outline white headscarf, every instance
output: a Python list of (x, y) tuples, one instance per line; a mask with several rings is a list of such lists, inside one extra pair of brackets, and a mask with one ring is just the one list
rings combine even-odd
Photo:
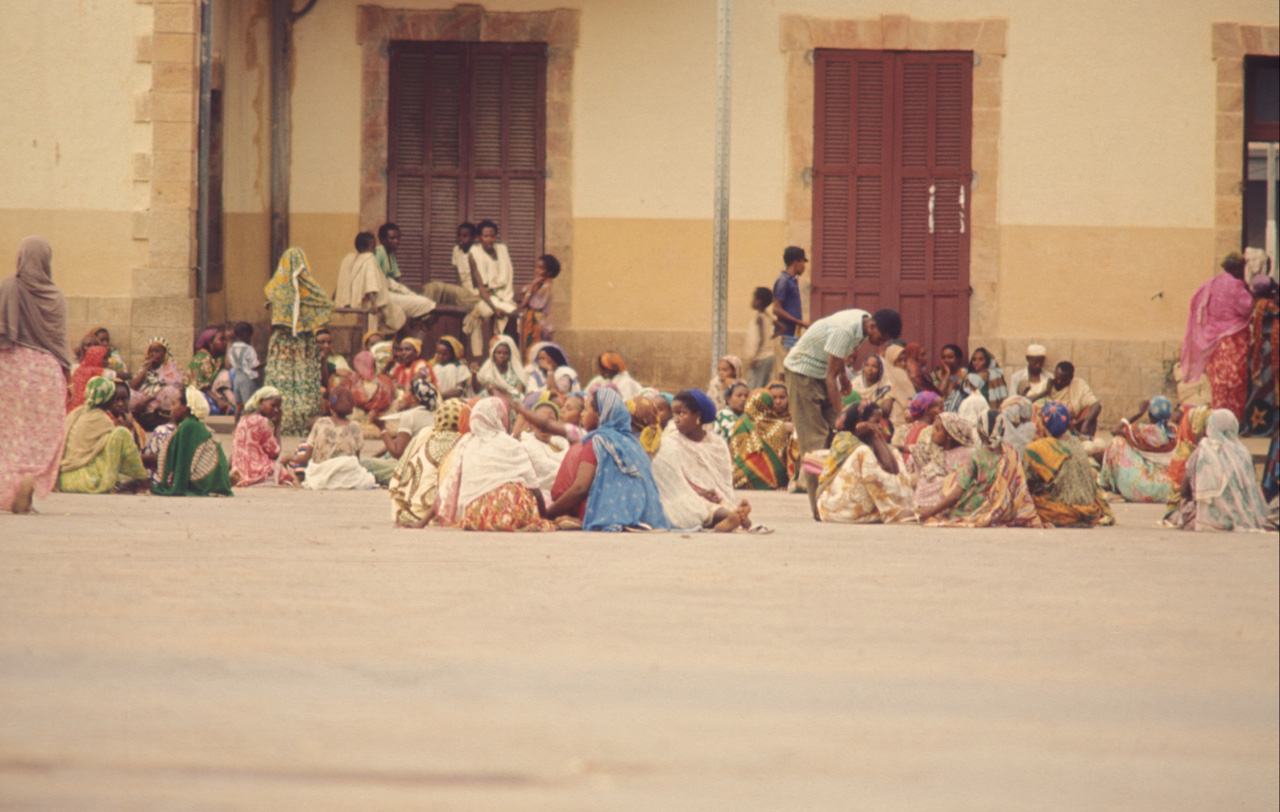
[(509, 410), (505, 402), (495, 396), (481, 399), (473, 408), (470, 415), (470, 430), (455, 447), (451, 473), (459, 477), (457, 507), (459, 515), (473, 501), (509, 483), (518, 483), (532, 490), (539, 489), (539, 479), (526, 451), (518, 440), (510, 436), (508, 426)]
[[(1217, 409), (1210, 414), (1204, 438), (1200, 442), (1191, 461), (1194, 465), (1194, 497), (1197, 514), (1197, 526), (1214, 527), (1229, 519), (1235, 530), (1260, 530), (1265, 527), (1266, 505), (1255, 475), (1252, 456), (1238, 438), (1238, 422), (1231, 410)], [(1210, 516), (1211, 505), (1217, 507), (1218, 516)]]
[[(487, 359), (478, 372), (477, 378), (482, 385), (491, 385), (504, 390), (514, 397), (522, 398), (529, 392), (530, 382), (524, 368), (520, 363), (518, 347), (513, 339), (505, 335), (501, 335), (492, 345)], [(513, 375), (519, 382), (524, 391), (516, 391), (504, 375), (498, 369), (494, 359), (494, 354), (498, 347), (503, 345), (507, 346), (510, 352), (510, 359), (508, 363), (508, 374)]]

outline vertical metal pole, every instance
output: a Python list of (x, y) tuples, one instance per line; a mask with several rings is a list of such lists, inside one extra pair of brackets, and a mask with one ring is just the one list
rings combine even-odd
[(271, 102), (270, 251), (269, 266), (273, 268), (287, 246), (289, 239), (290, 123), (290, 82), (292, 7), (292, 0), (273, 0), (271, 21)]
[(197, 261), (199, 312), (198, 330), (206, 329), (208, 320), (208, 293), (210, 213), (210, 173), (212, 136), (211, 103), (212, 60), (211, 49), (212, 27), (212, 0), (201, 0), (201, 18), (199, 64), (198, 194), (197, 229)]
[(1267, 205), (1265, 229), (1265, 251), (1271, 260), (1272, 270), (1272, 276), (1276, 275), (1275, 265), (1277, 246), (1277, 205), (1278, 161), (1279, 157), (1276, 143), (1268, 143), (1266, 149), (1266, 197)]
[(717, 0), (717, 68), (714, 183), (715, 193), (713, 231), (713, 309), (711, 375), (715, 376), (719, 359), (727, 354), (728, 267), (729, 188), (731, 73), (731, 0)]

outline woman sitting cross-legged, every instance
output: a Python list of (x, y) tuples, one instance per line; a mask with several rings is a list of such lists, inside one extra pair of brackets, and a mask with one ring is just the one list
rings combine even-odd
[(1189, 460), (1205, 434), (1209, 418), (1214, 410), (1209, 406), (1198, 406), (1185, 411), (1178, 424), (1176, 443), (1168, 469), (1171, 486), (1171, 494), (1163, 521), (1167, 523), (1174, 523), (1176, 515), (1183, 508), (1182, 489)]
[(479, 370), (476, 377), (479, 385), (492, 393), (502, 392), (515, 400), (522, 400), (529, 391), (529, 381), (523, 367), (518, 361), (516, 343), (508, 336), (502, 335), (493, 339), (488, 358)]
[(363, 444), (363, 434), (359, 424), (349, 419), (355, 404), (348, 389), (337, 389), (329, 396), (330, 415), (316, 420), (308, 436), (305, 450), (300, 450), (294, 460), (296, 464), (305, 465), (304, 486), (314, 490), (371, 489), (376, 487), (375, 477), (360, 463), (359, 454)]
[(554, 501), (547, 509), (548, 517), (578, 516), (585, 530), (619, 531), (627, 529), (666, 529), (668, 525), (652, 474), (650, 458), (630, 431), (631, 418), (621, 395), (612, 388), (602, 387), (587, 397), (581, 425), (589, 431), (581, 444), (573, 446), (567, 453), (552, 490)]
[(1003, 432), (1004, 441), (1015, 448), (1020, 455), (1024, 453), (1026, 446), (1036, 438), (1035, 408), (1032, 402), (1024, 396), (1013, 394), (1004, 399), (999, 409), (1001, 421), (1004, 425)]
[(977, 433), (974, 427), (954, 413), (940, 413), (934, 422), (931, 430), (913, 446), (909, 466), (915, 471), (917, 478), (914, 498), (917, 511), (927, 511), (941, 502), (944, 482), (952, 472), (966, 466), (978, 443)]
[(293, 485), (298, 483), (289, 465), (291, 459), (280, 459), (281, 451), (280, 437), (283, 399), (279, 390), (269, 385), (258, 389), (244, 406), (244, 413), (233, 434), (231, 481), (237, 487), (260, 485)]
[(1042, 406), (1039, 415), (1038, 439), (1028, 444), (1025, 455), (1027, 479), (1039, 517), (1046, 525), (1083, 527), (1114, 524), (1114, 519), (1104, 493), (1100, 490), (1089, 456), (1079, 441), (1069, 431), (1071, 418), (1067, 405), (1050, 400)]
[(1255, 473), (1252, 455), (1239, 439), (1237, 418), (1229, 409), (1215, 409), (1208, 419), (1205, 434), (1188, 461), (1181, 489), (1182, 505), (1167, 523), (1188, 530), (1227, 530), (1256, 531), (1267, 529), (1267, 507)]
[(441, 525), (481, 531), (554, 531), (556, 525), (542, 516), (542, 501), (537, 474), (527, 454), (516, 439), (510, 435), (511, 411), (508, 402), (498, 397), (486, 397), (475, 404), (470, 415), (470, 430), (454, 447), (441, 467), (437, 500), (437, 512)]
[(1003, 426), (998, 412), (989, 409), (978, 421), (978, 443), (966, 463), (949, 474), (944, 482), (942, 498), (936, 505), (919, 510), (920, 520), (931, 526), (980, 527), (1014, 526), (1041, 528), (1042, 524), (1017, 452), (1002, 439)]
[(130, 382), (132, 391), (130, 408), (138, 422), (148, 431), (168, 422), (171, 409), (179, 401), (183, 387), (183, 374), (174, 360), (168, 342), (162, 337), (156, 336), (151, 339), (142, 366)]
[(57, 487), (60, 492), (78, 493), (136, 492), (148, 490), (150, 476), (143, 464), (134, 433), (124, 423), (128, 416), (128, 387), (118, 388), (113, 380), (98, 376), (86, 382), (84, 402), (66, 415), (64, 446)]
[(730, 532), (741, 527), (750, 528), (750, 504), (745, 500), (734, 503), (732, 475), (733, 468), (727, 444), (714, 432), (708, 430), (710, 423), (706, 418), (715, 416), (715, 405), (709, 396), (697, 390), (684, 390), (673, 397), (671, 422), (663, 432), (662, 440), (652, 462), (653, 475), (667, 520), (672, 527), (684, 529), (714, 528), (718, 532)]
[(463, 356), (463, 346), (458, 339), (447, 335), (442, 337), (437, 344), (432, 367), (440, 397), (444, 400), (470, 397), (478, 392), (472, 373)]
[(888, 523), (910, 522), (915, 520), (913, 497), (915, 478), (908, 470), (900, 453), (888, 443), (884, 433), (881, 407), (875, 401), (853, 403), (842, 415), (842, 425), (860, 441), (845, 458), (816, 500), (820, 520), (825, 522)]
[[(1174, 491), (1169, 470), (1178, 441), (1173, 405), (1167, 397), (1158, 396), (1142, 404), (1137, 415), (1120, 423), (1113, 432), (1113, 439), (1103, 453), (1100, 477), (1100, 483), (1103, 488), (1117, 493), (1129, 502), (1168, 502)], [(1150, 420), (1145, 424), (1137, 424), (1144, 412)]]
[(208, 399), (196, 388), (188, 387), (172, 410), (172, 421), (176, 426), (164, 449), (157, 471), (157, 482), (152, 488), (152, 494), (164, 496), (188, 496), (231, 495), (231, 484), (228, 464), (220, 445), (202, 421), (210, 415)]
[(733, 463), (733, 484), (735, 488), (761, 490), (785, 489), (789, 479), (788, 462), (792, 455), (794, 441), (792, 429), (777, 411), (774, 398), (769, 390), (761, 389), (749, 395), (743, 415), (734, 426), (729, 442)]
[(393, 522), (400, 527), (425, 527), (435, 516), (440, 469), (445, 458), (469, 428), (470, 407), (461, 399), (453, 398), (444, 401), (436, 411), (432, 425), (415, 433), (401, 455), (389, 483)]

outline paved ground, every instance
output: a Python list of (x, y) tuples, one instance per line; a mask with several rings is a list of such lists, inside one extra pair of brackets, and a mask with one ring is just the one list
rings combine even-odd
[(1280, 789), (1277, 538), (1267, 535), (1177, 533), (1155, 527), (1158, 507), (1118, 506), (1122, 527), (1092, 531), (957, 531), (818, 525), (806, 520), (803, 498), (767, 494), (756, 497), (756, 515), (778, 530), (770, 536), (548, 534), (520, 537), (390, 529), (386, 494), (258, 490), (227, 500), (53, 496), (36, 517), (0, 517), (0, 808), (54, 810), (1083, 810), (1275, 810)]

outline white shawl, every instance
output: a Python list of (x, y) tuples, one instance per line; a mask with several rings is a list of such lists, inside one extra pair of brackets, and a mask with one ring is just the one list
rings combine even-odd
[(671, 422), (664, 431), (660, 447), (652, 462), (652, 471), (666, 517), (675, 529), (700, 528), (708, 524), (717, 508), (734, 509), (731, 456), (726, 442), (712, 431), (706, 432), (702, 441), (696, 442), (686, 437)]
[(473, 407), (470, 418), (470, 432), (457, 444), (453, 453), (457, 456), (451, 468), (459, 478), (457, 503), (459, 514), (473, 501), (509, 483), (521, 484), (532, 490), (540, 487), (540, 481), (528, 454), (519, 441), (509, 435), (507, 426), (508, 406), (498, 398), (490, 397), (483, 399)]

